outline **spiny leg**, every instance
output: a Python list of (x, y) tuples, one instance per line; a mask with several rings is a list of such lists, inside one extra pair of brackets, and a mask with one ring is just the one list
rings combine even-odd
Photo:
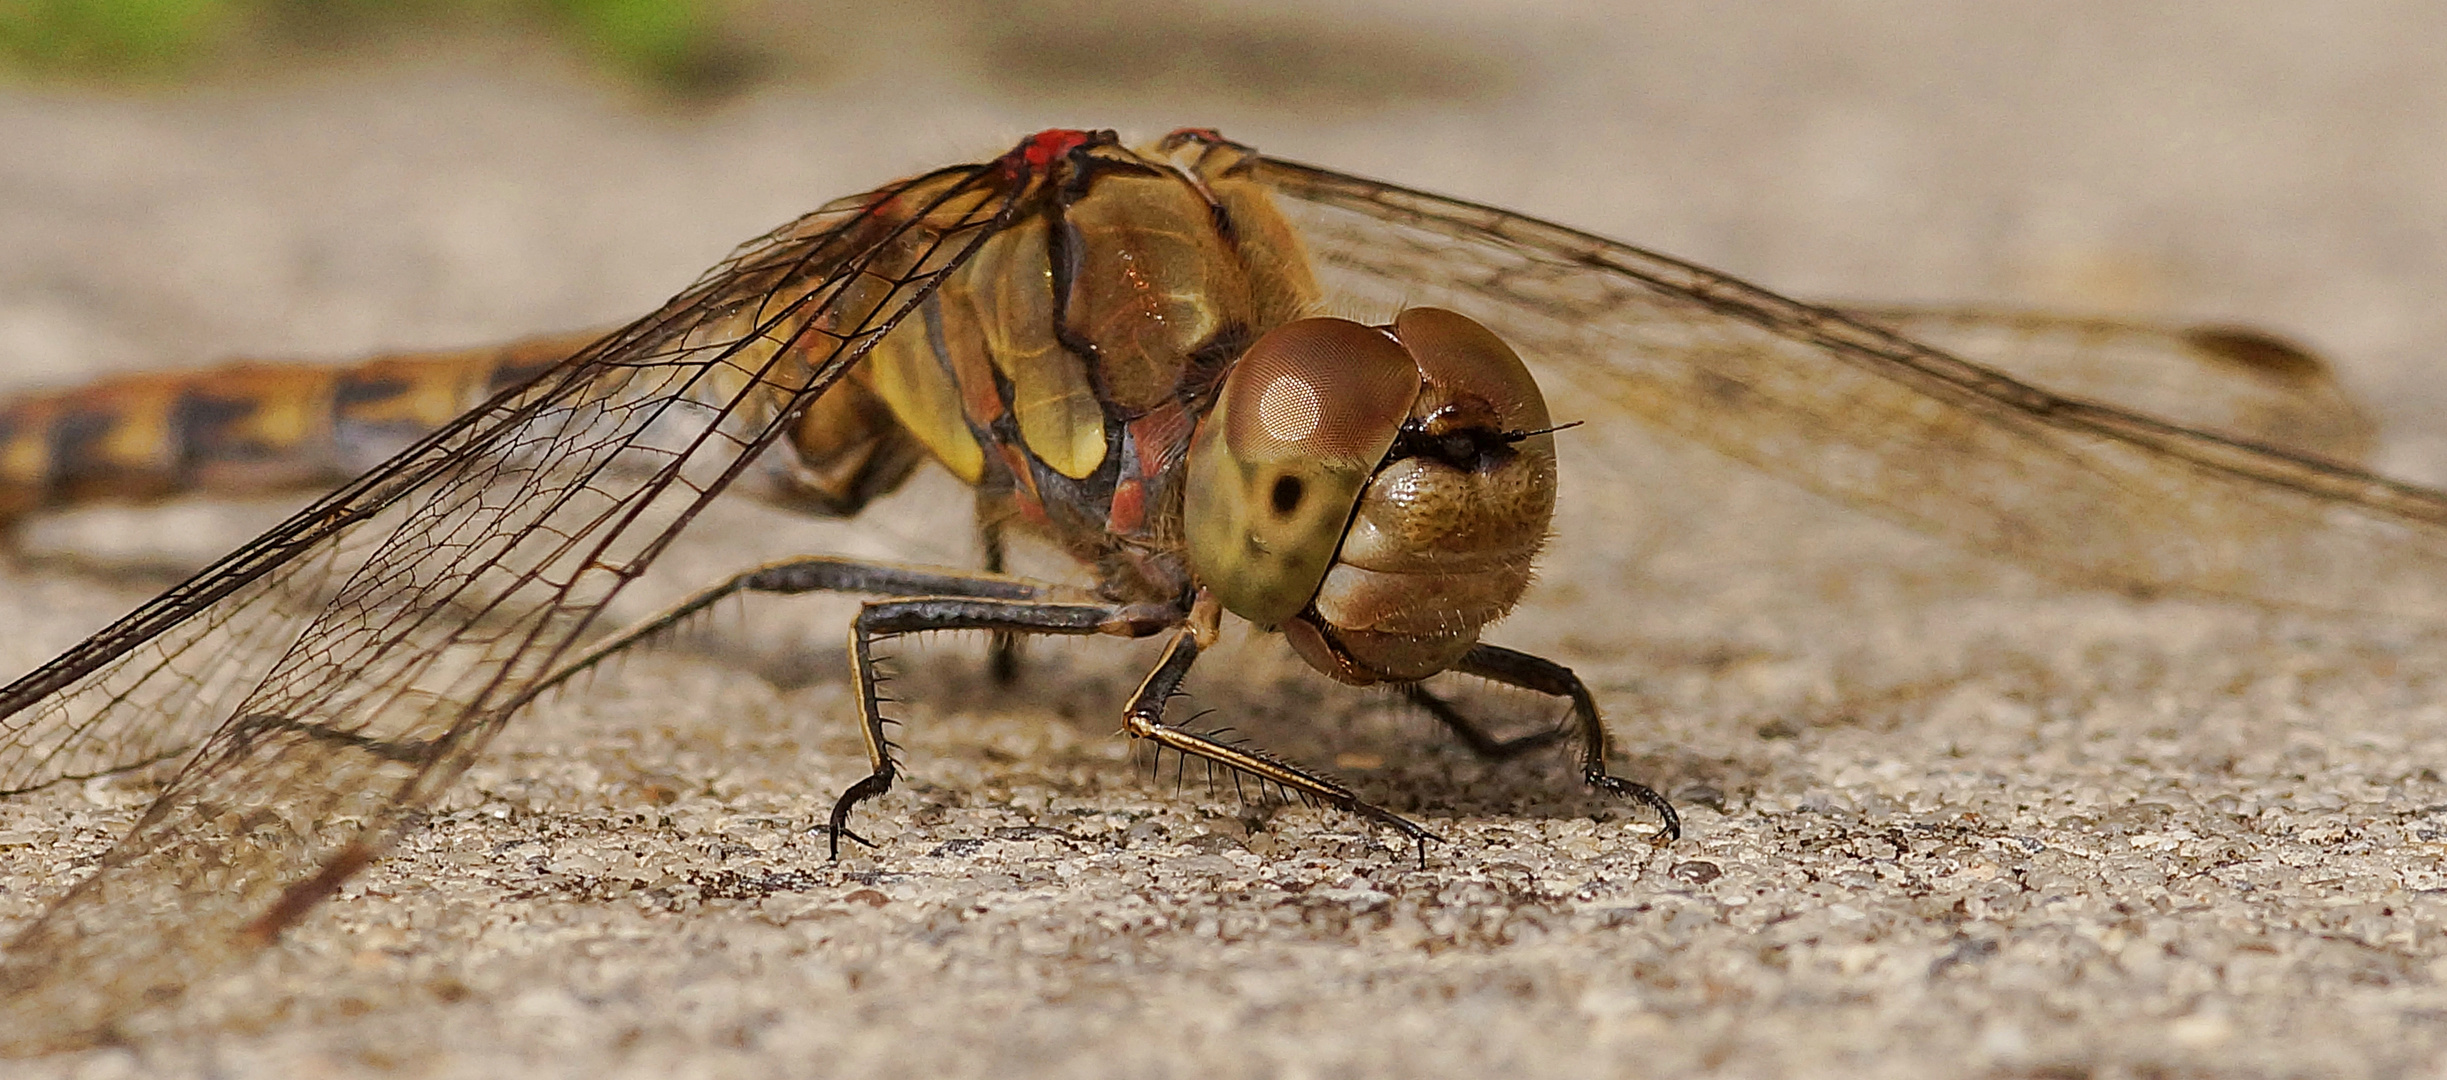
[(1162, 722), (1166, 707), (1200, 652), (1195, 629), (1184, 629), (1174, 634), (1158, 664), (1130, 699), (1125, 716), (1125, 733), (1187, 756), (1195, 756), (1399, 830), (1417, 843), (1421, 865), (1425, 864), (1427, 842), (1441, 838), (1403, 817), (1365, 802), (1347, 787), (1248, 747), (1232, 745)]
[[(1583, 779), (1589, 785), (1607, 793), (1631, 798), (1657, 811), (1663, 819), (1657, 842), (1669, 842), (1680, 838), (1679, 817), (1669, 801), (1650, 787), (1606, 773), (1609, 736), (1586, 685), (1567, 667), (1533, 655), (1497, 646), (1477, 644), (1449, 669), (1507, 685), (1569, 699), (1574, 726), (1579, 734)], [(1510, 744), (1496, 742), (1447, 709), (1436, 714), (1477, 749), (1481, 740), (1499, 748)], [(1443, 702), (1428, 707), (1434, 712)], [(1413, 700), (1425, 695), (1420, 691)]]
[(847, 828), (848, 817), (858, 804), (888, 792), (898, 773), (891, 751), (895, 748), (884, 735), (877, 668), (871, 649), (876, 640), (910, 633), (949, 630), (984, 630), (1032, 634), (1144, 636), (1181, 623), (1185, 614), (1178, 606), (949, 596), (931, 596), (909, 599), (871, 601), (864, 606), (849, 633), (855, 699), (860, 710), (860, 725), (870, 758), (871, 774), (842, 792), (830, 816), (831, 856), (837, 860), (842, 836), (868, 846), (873, 845)]
[(664, 632), (722, 600), (745, 593), (792, 595), (823, 591), (898, 596), (959, 596), (1033, 601), (1076, 593), (1052, 584), (1001, 575), (825, 556), (812, 556), (777, 561), (739, 573), (687, 597), (663, 611), (597, 641), (547, 676), (528, 695), (533, 697), (625, 649)]

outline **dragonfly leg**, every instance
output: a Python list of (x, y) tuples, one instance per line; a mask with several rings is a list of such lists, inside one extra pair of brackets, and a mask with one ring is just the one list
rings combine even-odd
[[(1006, 631), (994, 631), (989, 636), (989, 673), (998, 685), (1009, 686), (1018, 679), (1020, 636)], [(1001, 521), (988, 518), (980, 521), (981, 545), (983, 549), (985, 568), (988, 574), (1001, 575), (1006, 573), (1005, 533)]]
[(1255, 748), (1218, 742), (1214, 738), (1163, 723), (1165, 709), (1200, 652), (1194, 629), (1183, 629), (1173, 636), (1159, 662), (1130, 699), (1125, 715), (1125, 730), (1131, 737), (1149, 740), (1161, 748), (1206, 760), (1289, 791), (1396, 829), (1417, 843), (1421, 865), (1425, 864), (1427, 843), (1442, 838), (1404, 817), (1365, 802), (1344, 785), (1289, 764)]
[(1566, 730), (1560, 727), (1506, 739), (1499, 739), (1489, 734), (1454, 706), (1425, 689), (1421, 684), (1413, 683), (1401, 688), (1407, 699), (1428, 712), (1482, 759), (1505, 761), (1554, 744), (1565, 736)]
[(724, 599), (745, 593), (792, 595), (827, 591), (899, 596), (956, 596), (1026, 600), (1077, 595), (1061, 586), (1002, 575), (813, 555), (780, 561), (747, 570), (706, 588), (656, 614), (597, 641), (547, 676), (528, 695), (534, 696), (599, 663), (619, 651), (663, 633)]
[[(1503, 684), (1566, 698), (1571, 702), (1571, 715), (1580, 737), (1583, 780), (1591, 786), (1614, 795), (1631, 798), (1657, 811), (1663, 820), (1657, 839), (1660, 843), (1680, 839), (1679, 817), (1668, 799), (1647, 786), (1606, 773), (1609, 736), (1586, 685), (1568, 668), (1537, 656), (1481, 643), (1464, 655), (1451, 669)], [(1450, 727), (1454, 722), (1440, 713)]]
[(830, 816), (831, 856), (837, 860), (841, 837), (873, 846), (847, 828), (848, 817), (858, 804), (888, 793), (898, 773), (891, 742), (885, 737), (878, 673), (872, 650), (876, 641), (910, 633), (950, 630), (981, 630), (1032, 634), (1146, 636), (1182, 622), (1182, 612), (1173, 606), (1000, 597), (937, 595), (903, 599), (869, 601), (850, 630), (850, 654), (861, 729), (869, 755), (871, 774), (842, 792)]

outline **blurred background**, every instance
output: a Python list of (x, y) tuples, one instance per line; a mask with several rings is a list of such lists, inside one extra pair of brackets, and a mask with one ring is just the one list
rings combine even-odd
[(456, 34), (523, 34), (566, 39), (570, 47), (612, 70), (677, 91), (714, 91), (744, 75), (757, 50), (734, 47), (724, 21), (734, 7), (690, 0), (167, 0), (32, 0), (12, 6), (3, 44), (13, 67), (36, 76), (100, 81), (168, 81), (272, 67), (405, 45), (431, 47)]

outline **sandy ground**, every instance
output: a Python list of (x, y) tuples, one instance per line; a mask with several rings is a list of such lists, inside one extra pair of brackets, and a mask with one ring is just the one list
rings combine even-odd
[[(1485, 767), (1389, 697), (1335, 688), (1260, 639), (1192, 679), (1196, 704), (1449, 836), (1421, 869), (1394, 839), (1334, 813), (1253, 805), (1133, 761), (1114, 718), (1149, 649), (1098, 643), (1036, 649), (1021, 687), (997, 690), (972, 643), (905, 650), (911, 781), (864, 818), (880, 848), (829, 865), (809, 828), (862, 767), (840, 680), (839, 604), (764, 606), (613, 670), (516, 725), (407, 842), (252, 967), (141, 1020), (134, 1046), (0, 1066), (0, 1075), (487, 1075), (1908, 1076), (2433, 1075), (2447, 1056), (2447, 656), (2436, 628), (2130, 598), (2053, 582), (1951, 550), (1626, 431), (1568, 450), (1639, 473), (1637, 488), (1580, 480), (1562, 551), (1538, 600), (1494, 636), (1573, 663), (1615, 720), (1620, 769), (1675, 796), (1687, 836), (1654, 850), (1647, 818), (1576, 791), (1562, 756)], [(2447, 331), (2447, 8), (2410, 3), (2215, 5), (2157, 18), (2121, 5), (1654, 5), (1638, 13), (1241, 7), (1196, 18), (1031, 16), (950, 32), (917, 19), (746, 97), (704, 107), (654, 102), (518, 48), (156, 95), (0, 92), (0, 363), (17, 386), (235, 354), (324, 356), (456, 344), (619, 319), (649, 308), (736, 242), (822, 201), (922, 167), (984, 155), (1043, 125), (1215, 126), (1281, 154), (1502, 204), (1676, 253), (1801, 296), (2029, 305), (2271, 325), (2323, 349), (2387, 425), (2386, 468), (2447, 479), (2447, 381), (2431, 362)], [(152, 563), (191, 563), (243, 538), (261, 510), (210, 506), (81, 515), (34, 531), (43, 558), (0, 569), (0, 660), (27, 668), (163, 584)], [(747, 507), (719, 514), (645, 591), (673, 591), (765, 552), (811, 547), (970, 557), (936, 522), (957, 497), (935, 487), (852, 529), (805, 527)], [(100, 785), (0, 803), (0, 928), (26, 918), (135, 811), (139, 792)], [(1537, 701), (1487, 694), (1490, 712), (1541, 716)]]

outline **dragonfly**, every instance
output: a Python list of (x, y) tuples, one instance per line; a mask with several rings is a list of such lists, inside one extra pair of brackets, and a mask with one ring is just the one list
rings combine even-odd
[[(130, 830), (0, 953), (0, 1044), (21, 1053), (90, 1044), (267, 944), (381, 854), (523, 708), (570, 677), (732, 595), (829, 591), (869, 595), (850, 633), (851, 677), (870, 773), (840, 794), (825, 824), (835, 851), (902, 773), (876, 688), (876, 643), (931, 630), (1162, 639), (1160, 659), (1122, 708), (1129, 736), (1395, 831), (1424, 853), (1433, 833), (1323, 773), (1168, 717), (1166, 709), (1227, 615), (1280, 634), (1306, 664), (1343, 683), (1394, 687), (1488, 757), (1568, 744), (1584, 784), (1656, 816), (1660, 843), (1680, 829), (1670, 800), (1608, 767), (1613, 748), (1594, 693), (1562, 663), (1480, 639), (1520, 598), (1551, 528), (1560, 428), (1580, 418), (1634, 421), (1959, 544), (2087, 580), (2325, 611), (2436, 611), (2447, 575), (2447, 496), (2361, 470), (2369, 430), (2307, 353), (2251, 330), (2163, 328), (1990, 313), (1830, 308), (1789, 299), (1693, 264), (1519, 214), (1272, 157), (1200, 128), (1131, 149), (1107, 131), (1046, 130), (991, 160), (934, 170), (834, 202), (747, 244), (655, 312), (615, 330), (319, 371), (263, 365), (122, 380), (0, 407), (0, 514), (20, 516), (96, 497), (338, 483), (336, 490), (0, 691), (0, 794), (163, 766), (170, 776)], [(751, 568), (628, 627), (608, 626), (606, 609), (718, 496), (740, 495), (832, 517), (856, 514), (929, 462), (975, 488), (984, 571), (807, 557)], [(1503, 740), (1420, 682), (1448, 671), (1557, 698), (1568, 718), (1554, 729)], [(1048, 540), (1094, 578), (1082, 587), (1005, 573), (1004, 534)], [(2103, 403), (2087, 386), (2156, 371), (2168, 419)], [(1541, 393), (1554, 378), (1575, 388), (1565, 417)]]

